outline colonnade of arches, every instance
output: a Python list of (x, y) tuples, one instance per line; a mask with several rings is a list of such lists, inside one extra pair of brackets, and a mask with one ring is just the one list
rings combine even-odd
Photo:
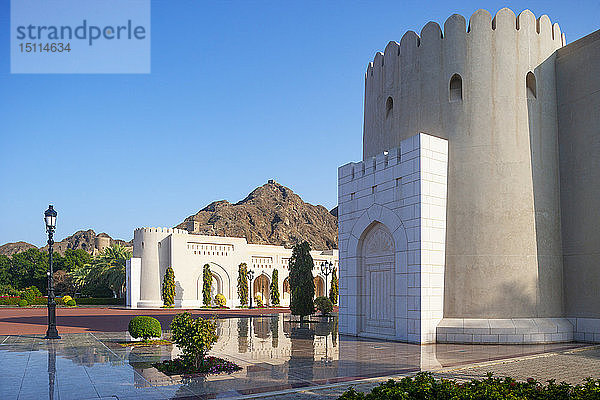
[[(223, 271), (217, 270), (216, 267), (214, 271), (212, 266), (216, 266), (221, 269), (223, 268), (213, 263), (210, 264), (212, 276), (211, 297), (213, 300), (217, 294), (222, 294), (228, 302), (237, 299), (237, 288), (231, 288), (231, 284), (235, 284), (236, 280), (231, 280), (229, 276), (223, 277)], [(263, 273), (253, 279), (251, 286), (251, 293), (254, 300), (259, 293), (263, 304), (270, 305), (271, 301), (271, 278)], [(283, 281), (280, 288), (280, 300), (282, 305), (289, 305), (291, 292), (289, 282), (289, 277), (286, 277)], [(315, 297), (324, 296), (328, 295), (324, 278), (318, 275), (314, 277)], [(197, 300), (202, 300), (203, 277), (201, 273), (197, 280), (197, 292), (196, 296)]]

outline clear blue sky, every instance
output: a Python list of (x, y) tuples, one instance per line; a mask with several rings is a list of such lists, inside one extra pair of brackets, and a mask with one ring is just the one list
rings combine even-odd
[(600, 1), (460, 1), (363, 1), (227, 1), (165, 0), (152, 2), (152, 74), (141, 75), (11, 75), (9, 55), (9, 0), (0, 0), (0, 94), (0, 244), (22, 240), (41, 246), (46, 238), (41, 215), (51, 201), (58, 212), (58, 240), (88, 227), (129, 241), (134, 228), (142, 226), (173, 226), (214, 200), (238, 201), (254, 188), (272, 178), (296, 191), (306, 201), (332, 208), (337, 203), (337, 166), (361, 159), (364, 70), (368, 62), (391, 40), (399, 41), (406, 30), (419, 31), (430, 19), (441, 24), (451, 13), (459, 13), (468, 17), (479, 7), (494, 13), (506, 5), (518, 13), (528, 7), (538, 16), (548, 14), (553, 22), (559, 23), (569, 42), (600, 28)]

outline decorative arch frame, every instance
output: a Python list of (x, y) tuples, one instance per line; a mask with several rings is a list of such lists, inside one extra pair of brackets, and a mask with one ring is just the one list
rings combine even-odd
[[(232, 300), (232, 296), (231, 279), (228, 273), (225, 268), (218, 264), (213, 262), (208, 262), (212, 273), (216, 274), (220, 280), (221, 284), (222, 291), (227, 300)], [(201, 300), (202, 298), (202, 288), (203, 271), (203, 267), (204, 263), (199, 269), (198, 277), (196, 283), (196, 299)]]
[[(255, 284), (257, 280), (261, 277), (264, 277), (267, 281), (267, 286), (268, 296), (266, 297), (270, 297), (271, 292), (270, 287), (272, 280), (270, 276), (264, 271), (261, 272), (261, 273), (252, 280), (251, 284), (252, 292), (252, 296), (255, 296), (254, 284)], [(263, 299), (264, 302), (265, 300), (265, 304), (266, 304), (270, 302), (270, 298), (268, 299)]]
[[(353, 300), (348, 301), (349, 334), (361, 335), (361, 312), (362, 308), (361, 299), (361, 280), (363, 270), (362, 259), (362, 245), (367, 234), (374, 225), (381, 224), (388, 230), (392, 237), (394, 244), (394, 271), (393, 269), (395, 291), (394, 296), (403, 296), (407, 294), (408, 288), (408, 237), (406, 228), (398, 215), (387, 207), (377, 204), (373, 204), (360, 216), (353, 226), (346, 246), (347, 256), (346, 268), (347, 280), (346, 286), (350, 292), (354, 290)], [(400, 313), (398, 304), (394, 310), (396, 322), (395, 337), (401, 340), (405, 340), (408, 334), (407, 321), (407, 308)], [(396, 302), (401, 303), (400, 298)]]

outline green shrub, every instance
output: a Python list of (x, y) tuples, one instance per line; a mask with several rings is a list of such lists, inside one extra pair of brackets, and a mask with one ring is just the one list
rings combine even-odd
[(72, 307), (76, 306), (76, 304), (75, 300), (71, 299), (66, 302), (66, 304), (67, 306)]
[(330, 290), (329, 294), (329, 298), (335, 306), (336, 303), (337, 305), (339, 294), (339, 285), (336, 270), (335, 268), (332, 273), (332, 278)]
[(108, 298), (84, 297), (82, 298), (75, 298), (74, 300), (80, 305), (125, 305), (125, 299), (121, 298)]
[(175, 289), (176, 289), (174, 272), (171, 266), (169, 266), (166, 271), (163, 279), (162, 288), (161, 292), (164, 306), (169, 307), (174, 306)]
[(264, 305), (262, 298), (262, 294), (260, 292), (255, 294), (255, 302), (257, 307), (263, 307)]
[(278, 281), (278, 270), (274, 268), (272, 275), (272, 281), (270, 285), (271, 304), (274, 306), (278, 306), (280, 303), (280, 297)]
[(18, 303), (18, 306), (21, 307), (26, 307), (30, 304), (24, 299), (20, 299)]
[(31, 286), (24, 289), (30, 291), (34, 293), (34, 297), (42, 297), (42, 294), (37, 286)]
[(38, 287), (30, 287), (25, 289), (21, 292), (20, 297), (28, 302), (28, 304), (33, 304), (35, 300), (36, 297), (41, 297), (41, 294), (37, 288)]
[(319, 296), (321, 297), (317, 297), (314, 301), (315, 306), (323, 315), (327, 315), (333, 311), (333, 304), (331, 300), (327, 297), (323, 296)]
[(210, 265), (205, 263), (203, 270), (203, 289), (202, 287), (203, 302), (204, 306), (210, 306), (211, 300), (211, 291), (213, 278), (212, 277), (212, 273), (210, 269)]
[(344, 400), (386, 400), (407, 399), (508, 399), (531, 400), (549, 400), (570, 399), (574, 400), (595, 399), (599, 398), (600, 390), (600, 380), (588, 378), (584, 384), (573, 386), (566, 383), (557, 384), (551, 379), (546, 386), (531, 378), (524, 382), (518, 382), (511, 378), (494, 378), (490, 375), (485, 379), (461, 383), (451, 380), (435, 380), (430, 373), (419, 373), (413, 378), (404, 378), (400, 380), (389, 380), (372, 389), (370, 393), (365, 394), (356, 391), (352, 388), (345, 392), (339, 399)]
[(30, 305), (47, 305), (48, 301), (49, 300), (45, 297), (35, 297), (33, 301), (33, 302), (30, 303)]
[(9, 284), (4, 284), (0, 285), (0, 296), (19, 296), (20, 292)]
[(178, 345), (182, 352), (182, 358), (187, 365), (196, 369), (201, 366), (206, 354), (212, 347), (218, 338), (216, 331), (216, 321), (213, 319), (193, 318), (189, 312), (184, 312), (176, 315), (171, 323), (172, 340)]
[(248, 282), (247, 265), (244, 263), (240, 263), (238, 269), (238, 274), (237, 287), (238, 295), (240, 302), (241, 306), (246, 306), (248, 303)]
[(162, 334), (162, 330), (160, 322), (155, 318), (147, 316), (136, 316), (131, 319), (129, 323), (128, 330), (130, 334), (133, 338), (141, 338), (147, 340), (153, 337), (160, 337)]
[(67, 305), (68, 301), (73, 300), (71, 296), (67, 295), (66, 295), (62, 297), (62, 300), (63, 304)]
[(315, 294), (314, 279), (312, 272), (314, 268), (314, 262), (310, 253), (310, 244), (306, 241), (302, 243), (295, 245), (292, 251), (292, 255), (289, 261), (289, 282), (291, 291), (290, 308), (292, 315), (300, 315), (300, 321), (303, 321), (306, 316), (314, 313), (314, 306), (313, 299)]
[(216, 295), (214, 301), (218, 306), (226, 306), (226, 298), (220, 293)]

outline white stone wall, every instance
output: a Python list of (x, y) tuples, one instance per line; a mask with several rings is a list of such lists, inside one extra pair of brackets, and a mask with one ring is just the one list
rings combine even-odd
[(343, 334), (365, 336), (365, 332), (360, 329), (367, 312), (368, 295), (364, 293), (364, 269), (361, 245), (368, 230), (376, 224), (382, 224), (391, 233), (394, 243), (395, 261), (393, 293), (387, 294), (394, 305), (395, 333), (383, 336), (390, 339), (421, 343), (435, 342), (435, 328), (443, 316), (447, 159), (447, 140), (421, 133), (401, 142), (400, 146), (359, 163), (350, 163), (339, 168), (339, 187), (338, 191), (340, 260), (340, 314), (339, 331)]
[[(202, 277), (204, 264), (209, 264), (214, 277), (220, 281), (219, 293), (225, 296), (228, 307), (238, 307), (240, 303), (237, 293), (238, 268), (240, 263), (246, 263), (249, 269), (254, 270), (254, 280), (263, 275), (271, 285), (273, 270), (278, 269), (278, 283), (281, 306), (289, 306), (289, 296), (283, 291), (283, 282), (289, 275), (288, 262), (293, 250), (279, 246), (250, 244), (243, 238), (225, 237), (190, 234), (185, 230), (166, 228), (137, 228), (134, 233), (134, 252), (130, 264), (138, 268), (127, 269), (127, 287), (140, 293), (138, 300), (132, 299), (126, 304), (131, 307), (150, 308), (163, 306), (160, 289), (166, 269), (171, 265), (174, 271), (176, 288), (175, 307), (194, 308), (203, 306), (202, 295)], [(318, 251), (310, 251), (315, 264), (312, 275), (321, 277), (325, 284), (325, 276), (321, 275), (320, 266), (323, 261), (331, 262), (338, 268), (338, 250)], [(325, 295), (328, 295), (331, 284), (331, 274), (326, 281)]]

